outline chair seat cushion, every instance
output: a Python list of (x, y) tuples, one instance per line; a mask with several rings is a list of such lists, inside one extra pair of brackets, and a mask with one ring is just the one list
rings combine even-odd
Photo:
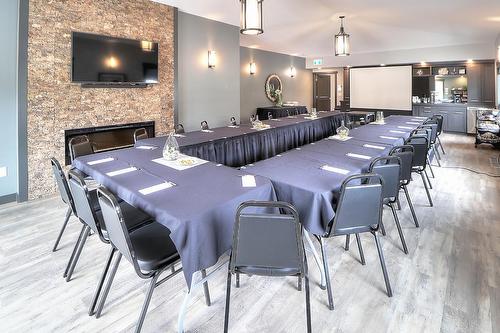
[(173, 263), (179, 260), (180, 257), (175, 246), (170, 237), (170, 230), (157, 222), (153, 222), (137, 229), (130, 233), (130, 239), (136, 254), (137, 260), (141, 270), (145, 272), (148, 272), (160, 269)]
[(238, 266), (237, 269), (238, 272), (251, 275), (270, 276), (291, 276), (300, 274), (300, 270), (297, 268), (276, 268), (268, 267), (246, 266)]

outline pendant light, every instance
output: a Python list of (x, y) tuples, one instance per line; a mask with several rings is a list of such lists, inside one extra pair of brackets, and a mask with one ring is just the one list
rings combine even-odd
[(257, 35), (263, 33), (262, 22), (262, 4), (263, 0), (240, 0), (241, 7), (240, 20), (240, 33), (248, 35)]
[(349, 42), (350, 35), (345, 33), (343, 24), (345, 16), (340, 16), (341, 21), (341, 25), (339, 33), (335, 35), (335, 56), (349, 56), (350, 54), (350, 40)]

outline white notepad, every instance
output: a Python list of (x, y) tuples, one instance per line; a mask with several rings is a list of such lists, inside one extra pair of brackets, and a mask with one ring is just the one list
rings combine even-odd
[(395, 130), (391, 130), (388, 132), (400, 134), (404, 134), (407, 132)]
[(330, 139), (342, 141), (346, 141), (351, 139), (353, 138), (348, 136), (346, 137), (342, 137), (339, 135), (334, 135), (327, 138)]
[(321, 167), (321, 169), (327, 171), (341, 174), (345, 175), (349, 173), (349, 170), (347, 170), (330, 166), (329, 165), (325, 165)]
[(201, 130), (201, 132), (209, 133), (213, 133), (215, 131), (209, 130)]
[(140, 193), (144, 195), (148, 195), (159, 191), (173, 187), (175, 184), (171, 182), (166, 182), (164, 183), (163, 183), (152, 186), (139, 190)]
[(106, 158), (92, 161), (86, 163), (89, 165), (94, 165), (110, 162), (114, 160), (114, 158), (108, 157), (110, 158)]
[(376, 149), (383, 150), (386, 148), (382, 146), (380, 146), (368, 144), (364, 144), (363, 147)]
[(141, 145), (143, 146), (139, 146), (135, 147), (136, 149), (147, 150), (153, 150), (159, 148), (155, 146), (149, 146)]
[(395, 140), (399, 139), (397, 137), (387, 136), (378, 136), (383, 139)]
[(372, 157), (366, 155), (351, 153), (347, 153), (346, 156), (367, 160), (371, 159)]
[(255, 176), (251, 175), (245, 175), (241, 177), (242, 179), (242, 186), (245, 187), (256, 187), (256, 181)]
[(412, 130), (413, 128), (414, 127), (404, 126), (396, 126), (401, 129), (405, 129)]
[(126, 168), (110, 172), (106, 173), (107, 176), (112, 177), (123, 174), (135, 171), (138, 169), (134, 167), (128, 167), (130, 168)]

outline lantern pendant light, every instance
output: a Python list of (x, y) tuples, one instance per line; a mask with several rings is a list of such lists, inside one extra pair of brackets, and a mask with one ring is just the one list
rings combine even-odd
[(335, 35), (335, 56), (349, 56), (350, 54), (350, 35), (345, 33), (343, 24), (345, 16), (340, 16), (341, 21), (341, 25), (339, 33)]
[(240, 0), (241, 7), (240, 20), (240, 33), (248, 35), (257, 35), (263, 33), (262, 20), (262, 4), (263, 0)]

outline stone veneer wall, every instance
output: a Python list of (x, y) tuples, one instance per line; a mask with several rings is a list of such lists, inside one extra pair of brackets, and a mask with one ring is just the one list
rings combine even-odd
[[(30, 200), (56, 193), (56, 189), (48, 158), (54, 156), (62, 163), (64, 159), (64, 130), (68, 129), (155, 120), (157, 134), (163, 134), (173, 127), (174, 83), (174, 15), (172, 7), (156, 3), (149, 0), (29, 0), (28, 84), (28, 179)], [(71, 31), (86, 32), (140, 40), (151, 40), (159, 43), (159, 83), (145, 88), (83, 88), (78, 84), (71, 83)]]

